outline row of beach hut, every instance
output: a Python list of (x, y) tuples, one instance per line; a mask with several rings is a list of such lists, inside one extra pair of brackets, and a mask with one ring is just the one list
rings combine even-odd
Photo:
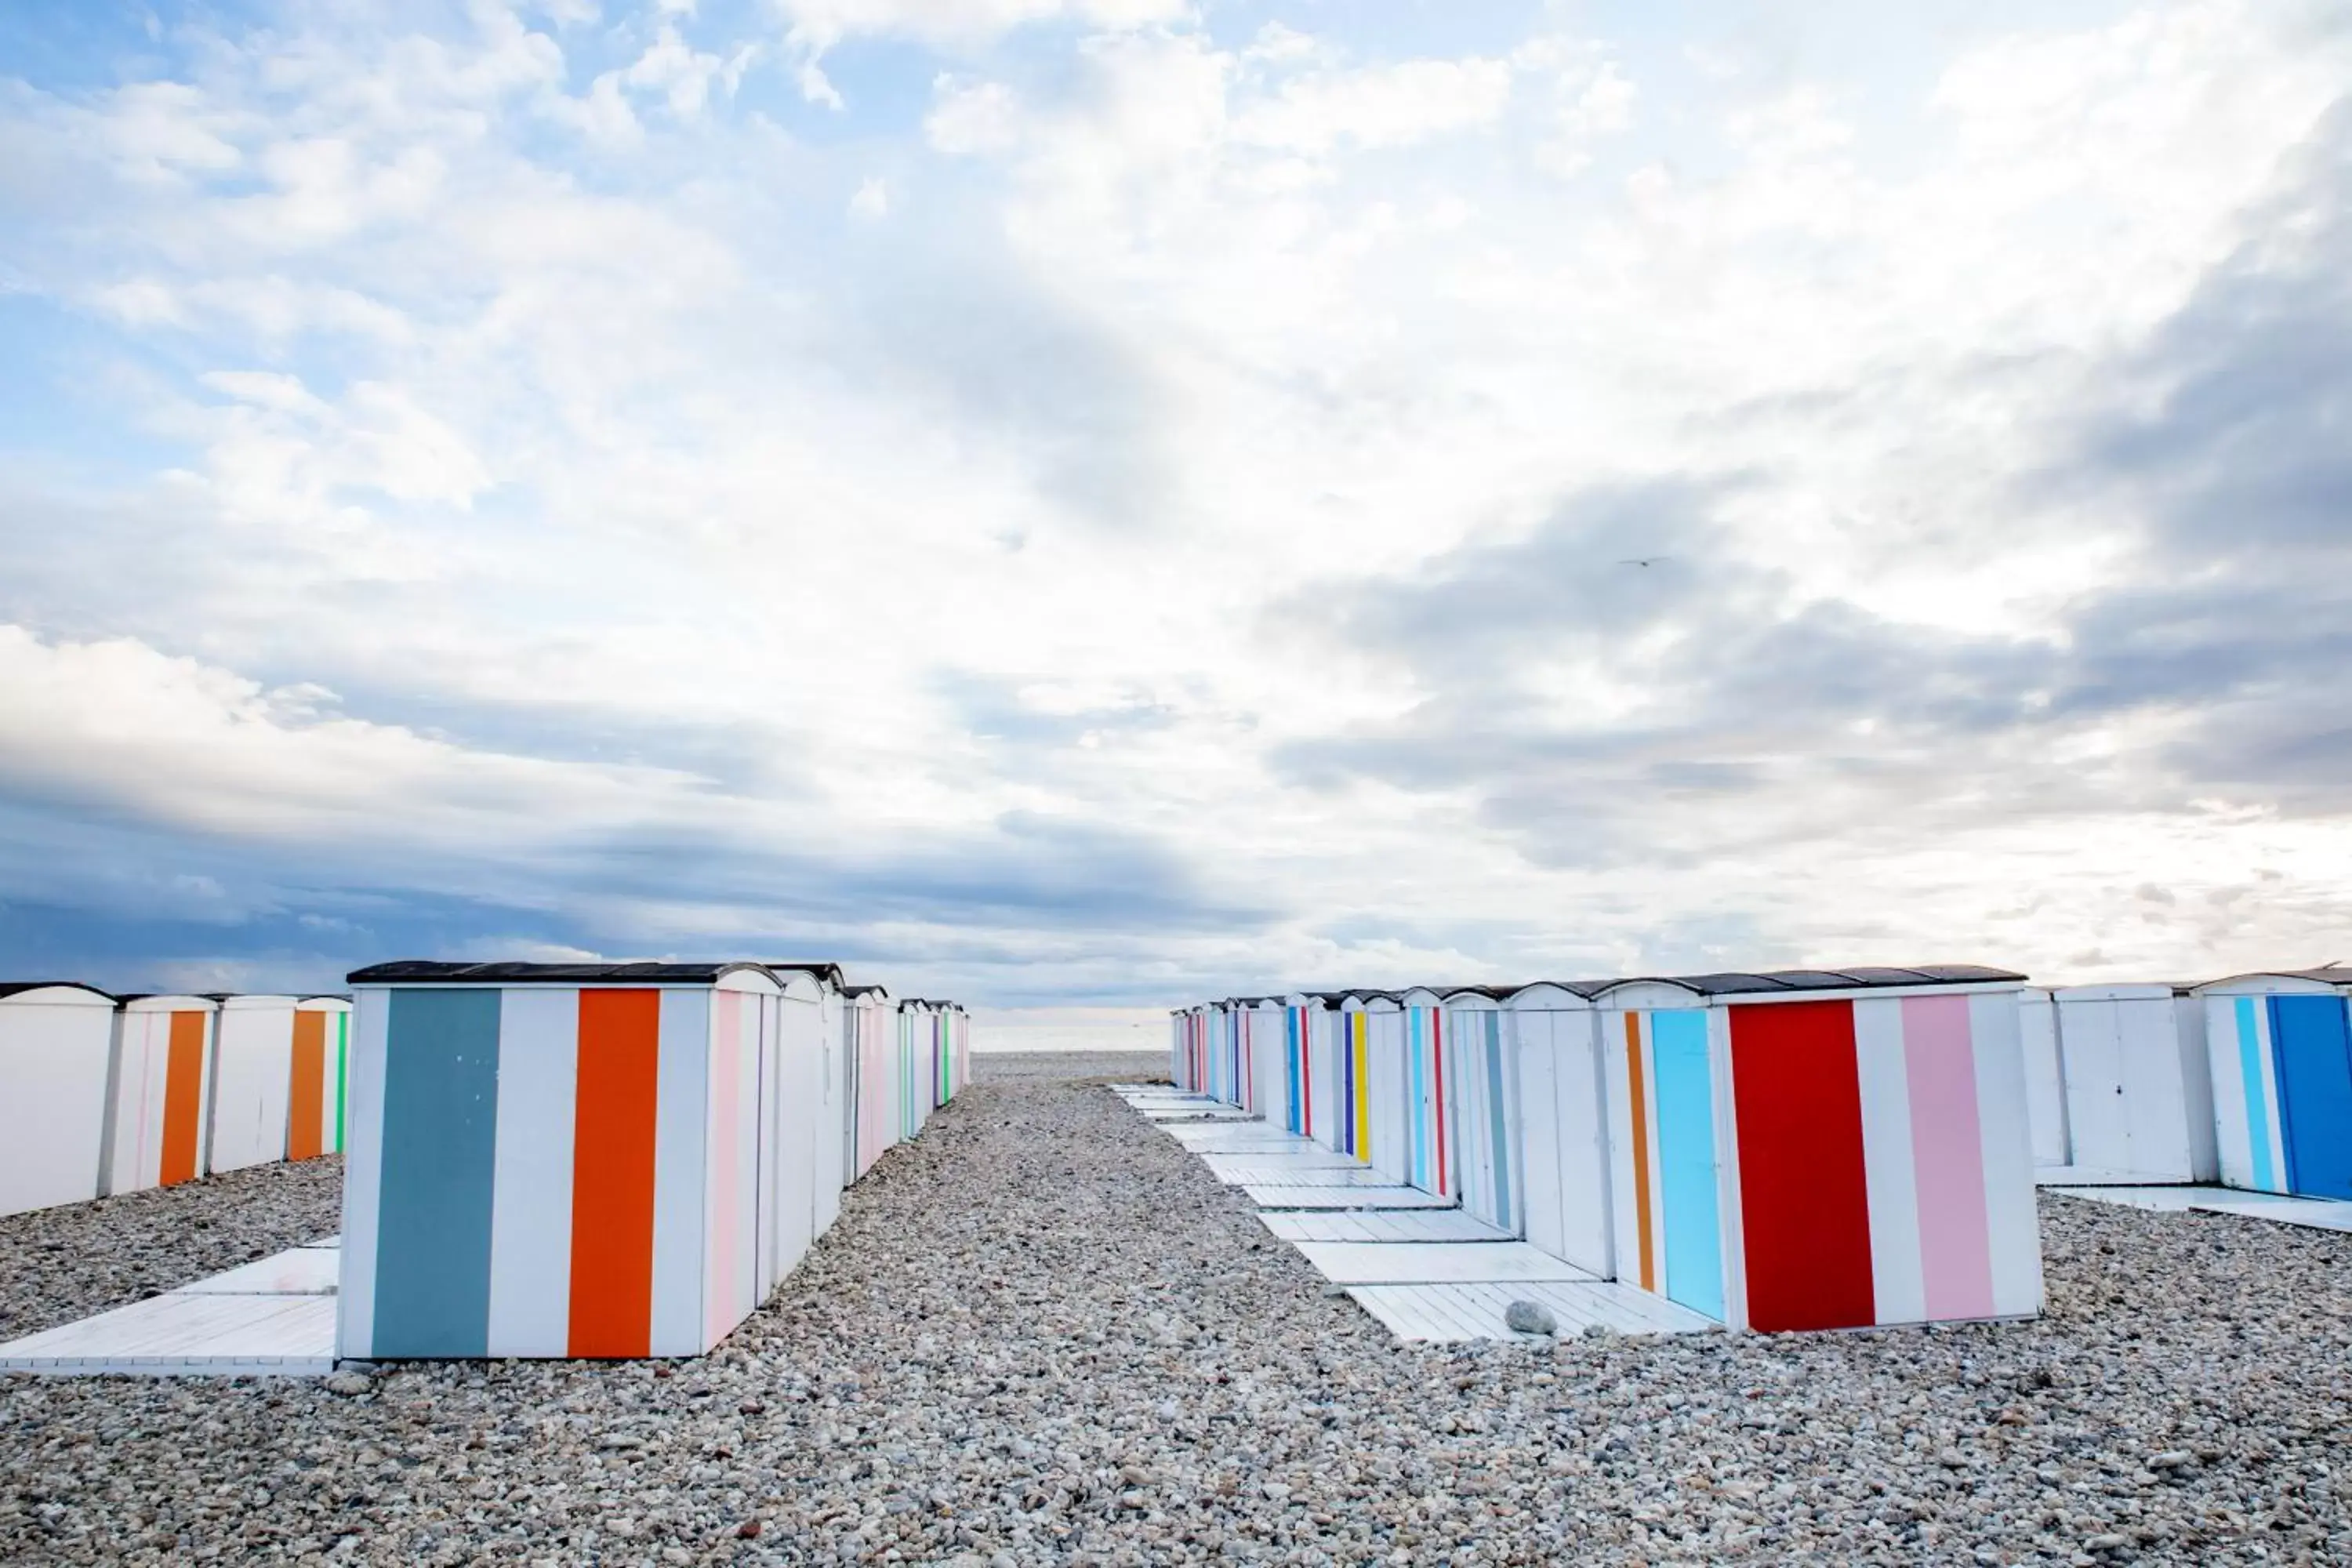
[(2114, 1172), (2090, 1179), (2226, 1182), (2260, 1190), (2352, 1197), (2352, 1047), (2346, 1030), (2352, 972), (2310, 971), (2242, 977), (2202, 986), (2029, 989), (2022, 974), (1972, 965), (1731, 973), (1473, 988), (1304, 992), (1194, 1006), (1173, 1016), (1171, 1068), (1177, 1084), (1246, 1109), (1407, 1184), (1457, 1201), (1471, 1214), (1591, 1273), (1655, 1292), (1734, 1328), (1786, 1330), (2019, 1317), (2038, 1313), (2043, 1298), (2033, 1190), (2037, 1173)]
[(835, 964), (764, 963), (575, 964), (398, 962), (351, 973), (355, 1009), (338, 1339), (343, 1357), (635, 1357), (701, 1354), (758, 1307), (838, 1215), (842, 1194), (893, 1146), (911, 1138), (970, 1081), (970, 1016), (955, 1003), (894, 998), (880, 985), (846, 984)]
[(0, 1215), (189, 1181), (209, 1173), (341, 1152), (343, 1142), (351, 1005), (345, 997), (239, 994), (116, 996), (78, 983), (0, 983)]
[(2352, 1199), (2352, 969), (2334, 967), (2251, 973), (2200, 984), (2121, 984), (2025, 991), (2021, 1030), (2035, 1162), (2052, 1177), (2086, 1184), (2211, 1183), (2277, 1194)]

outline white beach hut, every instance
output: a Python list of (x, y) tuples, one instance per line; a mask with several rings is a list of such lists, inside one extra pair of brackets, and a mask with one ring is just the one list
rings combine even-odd
[(1612, 983), (1594, 995), (1608, 1101), (1612, 1243), (1619, 1277), (1737, 1329), (1798, 1330), (2029, 1316), (2041, 1310), (2042, 1273), (2016, 994), (2023, 976), (1971, 965), (1701, 975)]
[(1304, 993), (1293, 993), (1282, 998), (1284, 1016), (1284, 1059), (1280, 1124), (1287, 1131), (1312, 1138), (1318, 1134), (1320, 1086), (1318, 1082), (1316, 1045), (1318, 1018), (1323, 1008), (1319, 999)]
[(1499, 997), (1509, 993), (1481, 986), (1454, 988), (1443, 994), (1442, 1037), (1449, 1116), (1448, 1143), (1452, 1194), (1459, 1196), (1465, 1212), (1511, 1232), (1518, 1231), (1522, 1184), (1517, 1158), (1518, 1110), (1515, 1054), (1508, 1045)]
[[(1618, 1276), (1612, 1165), (1607, 1112), (1607, 1081), (1594, 997), (1606, 982), (1545, 982), (1515, 988), (1503, 1000), (1498, 1013), (1504, 1059), (1501, 1072), (1488, 1066), (1489, 1082), (1499, 1081), (1517, 1113), (1505, 1125), (1514, 1143), (1510, 1160), (1496, 1159), (1497, 1170), (1515, 1164), (1518, 1182), (1516, 1229), (1536, 1247), (1607, 1279)], [(1494, 1223), (1510, 1225), (1499, 1213)]]
[(218, 1002), (207, 995), (160, 994), (124, 997), (116, 1016), (102, 1162), (104, 1192), (112, 1194), (192, 1181), (207, 1170), (207, 1109), (211, 1099)]
[[(295, 996), (267, 994), (219, 995), (205, 1165), (207, 1172), (226, 1172), (284, 1161), (288, 1156), (294, 1071)], [(309, 1107), (314, 1125), (319, 1114), (315, 1100)]]
[(2060, 1058), (2055, 1005), (2048, 988), (2030, 986), (2020, 989), (2020, 1035), (2034, 1160), (2037, 1168), (2063, 1166), (2069, 1163), (2063, 1074)]
[(91, 1199), (100, 1194), (110, 1064), (116, 1016), (114, 998), (93, 988), (68, 982), (0, 983), (0, 1216)]
[(1282, 997), (1265, 997), (1254, 1000), (1247, 1012), (1249, 1075), (1246, 1108), (1278, 1127), (1286, 1122), (1289, 1017)]
[(1370, 1148), (1358, 1152), (1373, 1169), (1401, 1184), (1410, 1184), (1412, 1171), (1412, 1103), (1404, 1007), (1397, 994), (1383, 993), (1366, 998), (1363, 1008), (1366, 1040), (1364, 1094), (1365, 1119), (1370, 1130)]
[(1439, 993), (1429, 987), (1413, 987), (1399, 994), (1404, 1138), (1404, 1167), (1409, 1184), (1441, 1196), (1458, 1196), (1448, 1083), (1444, 1005)]
[[(2082, 1184), (2211, 1182), (2218, 1170), (2212, 1083), (2207, 1058), (2205, 1004), (2169, 984), (2090, 985), (2058, 988), (2049, 994), (2060, 1084), (2057, 1126), (2047, 1126), (2048, 1107), (2034, 1090), (2038, 1051), (2027, 1037), (2029, 1103), (2037, 1112), (2034, 1132), (2037, 1163), (2044, 1165), (2043, 1180)], [(2061, 1157), (2053, 1163), (2042, 1158), (2053, 1142)], [(2034, 1022), (2031, 1005), (2021, 1013), (2021, 1025)]]
[(2352, 1198), (2352, 971), (2333, 967), (2242, 975), (2193, 988), (2206, 1011), (2209, 1064), (2217, 1136), (2217, 1163), (2223, 1184), (2246, 1189), (2316, 1197)]

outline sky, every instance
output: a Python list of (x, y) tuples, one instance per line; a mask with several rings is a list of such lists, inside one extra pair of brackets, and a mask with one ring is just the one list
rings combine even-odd
[(1147, 1007), (1295, 986), (1475, 983), (1816, 964), (1988, 962), (2056, 981), (2203, 977), (2352, 954), (2352, 0), (1635, 5), (1632, 0), (711, 0), (135, 5), (79, 0), (0, 8), (0, 966), (119, 987), (319, 988), (385, 958), (831, 956), (899, 990), (1002, 1007)]

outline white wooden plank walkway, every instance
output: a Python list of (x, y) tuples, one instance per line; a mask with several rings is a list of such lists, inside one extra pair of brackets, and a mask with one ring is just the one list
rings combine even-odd
[(2352, 1232), (2352, 1203), (2326, 1199), (2277, 1197), (2237, 1192), (2229, 1199), (2205, 1200), (2193, 1205), (2198, 1212), (2242, 1215), (2295, 1226), (2340, 1232)]
[(172, 1294), (306, 1295), (333, 1295), (337, 1289), (340, 1268), (340, 1247), (299, 1247), (176, 1289)]
[(1511, 1300), (1536, 1300), (1552, 1310), (1563, 1338), (1597, 1325), (1627, 1334), (1705, 1332), (1720, 1326), (1699, 1314), (1633, 1287), (1610, 1282), (1521, 1281), (1509, 1283), (1458, 1283), (1369, 1285), (1350, 1287), (1347, 1293), (1404, 1341), (1456, 1342), (1475, 1339), (1535, 1339), (1508, 1331), (1503, 1317)]
[(2079, 1187), (2053, 1186), (2049, 1190), (2059, 1194), (2126, 1206), (2166, 1212), (2181, 1212), (2212, 1203), (2240, 1203), (2257, 1206), (2317, 1200), (2299, 1200), (2213, 1185), (2166, 1185), (2115, 1186), (2098, 1185)]
[(1260, 1211), (1259, 1220), (1276, 1237), (1291, 1242), (1474, 1243), (1512, 1240), (1509, 1233), (1456, 1208), (1451, 1209), (1384, 1212), (1317, 1211)]
[(2138, 1173), (2095, 1167), (2068, 1166), (2036, 1166), (2034, 1175), (2037, 1185), (2063, 1188), (2084, 1186), (2111, 1186), (2141, 1187), (2165, 1184), (2160, 1177), (2144, 1172)]
[(1418, 1189), (1401, 1185), (1355, 1186), (1293, 1186), (1245, 1184), (1241, 1189), (1264, 1209), (1406, 1210), (1457, 1208), (1455, 1202)]
[(337, 1304), (333, 1296), (171, 1293), (0, 1345), (0, 1370), (59, 1374), (322, 1375), (333, 1370)]
[(1262, 1155), (1207, 1156), (1202, 1161), (1215, 1176), (1229, 1184), (1273, 1187), (1391, 1187), (1396, 1184), (1391, 1177), (1353, 1163), (1339, 1167), (1267, 1163)]
[(2352, 1233), (2352, 1204), (2335, 1200), (2259, 1193), (2212, 1185), (2053, 1187), (2049, 1190), (2070, 1196), (2160, 1212), (2197, 1212), (2235, 1215), (2342, 1233)]
[(1213, 1122), (1198, 1119), (1213, 1100), (1128, 1091), (1120, 1097), (1201, 1159), (1217, 1179), (1238, 1187), (1258, 1205), (1260, 1221), (1402, 1339), (1424, 1342), (1514, 1337), (1503, 1317), (1513, 1300), (1538, 1300), (1552, 1310), (1563, 1334), (1598, 1324), (1626, 1333), (1703, 1331), (1719, 1327), (1710, 1320), (1635, 1288), (1605, 1281), (1462, 1211), (1457, 1201), (1394, 1182), (1352, 1158), (1256, 1119), (1230, 1113)]
[(1296, 1242), (1297, 1249), (1330, 1280), (1346, 1285), (1465, 1283), (1508, 1283), (1532, 1281), (1597, 1283), (1599, 1277), (1519, 1240), (1495, 1242)]
[(331, 1238), (275, 1255), (137, 1303), (0, 1344), (0, 1371), (47, 1374), (226, 1375), (323, 1375), (334, 1370), (340, 1238)]

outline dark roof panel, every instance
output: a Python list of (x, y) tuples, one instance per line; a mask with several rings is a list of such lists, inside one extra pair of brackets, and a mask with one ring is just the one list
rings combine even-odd
[(121, 999), (96, 987), (79, 982), (60, 980), (25, 982), (0, 982), (0, 998), (35, 990), (55, 988), (79, 990), (113, 1003)]
[(447, 983), (515, 984), (713, 984), (723, 975), (741, 969), (767, 973), (763, 965), (746, 962), (588, 963), (459, 963), (410, 960), (376, 964), (353, 971), (346, 978), (352, 984)]

